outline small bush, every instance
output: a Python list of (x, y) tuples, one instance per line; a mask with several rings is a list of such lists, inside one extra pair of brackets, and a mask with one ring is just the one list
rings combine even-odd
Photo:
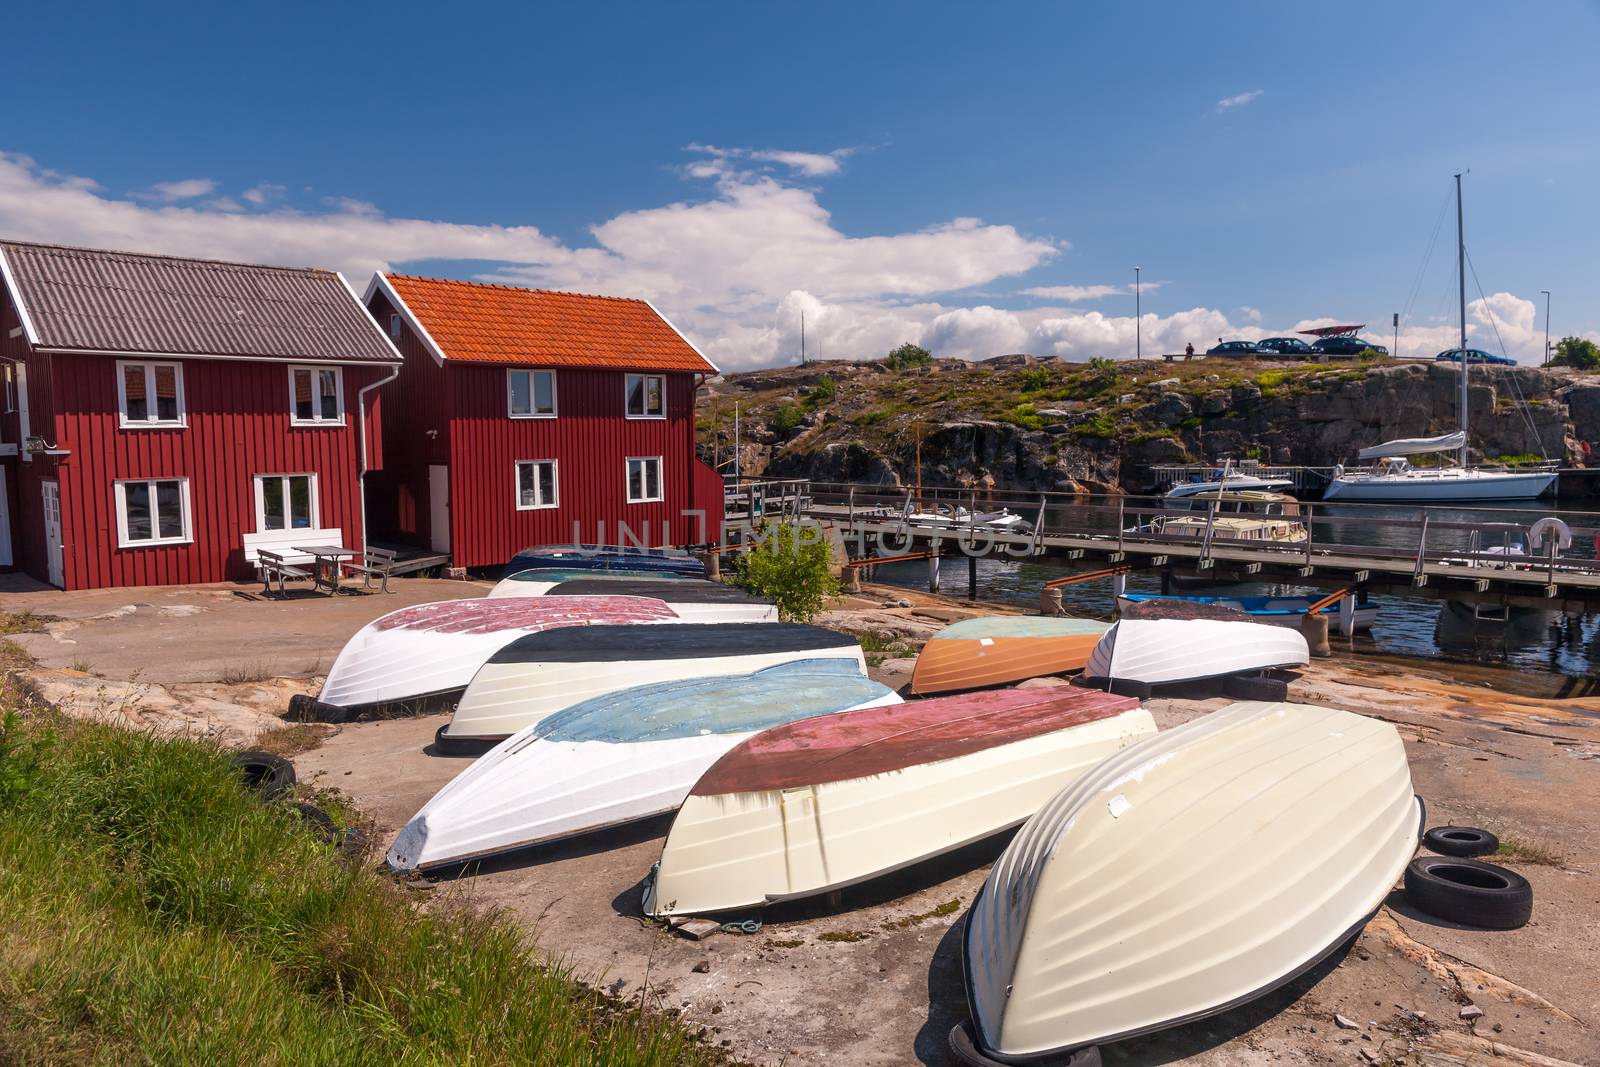
[(815, 527), (778, 524), (764, 530), (764, 539), (741, 552), (735, 562), (733, 584), (776, 605), (781, 618), (786, 621), (808, 622), (820, 612), (828, 600), (840, 592), (840, 585), (830, 572), (831, 547)]
[(918, 345), (908, 342), (901, 345), (888, 354), (885, 360), (885, 368), (892, 370), (901, 370), (928, 365), (932, 360), (932, 354), (926, 349)]
[(813, 407), (830, 402), (835, 399), (837, 391), (837, 382), (830, 376), (824, 375), (813, 387), (806, 401)]
[(780, 435), (787, 435), (793, 432), (801, 424), (804, 414), (798, 406), (787, 404), (780, 404), (774, 412), (770, 422), (771, 430)]
[(1020, 376), (1020, 388), (1023, 393), (1035, 393), (1049, 388), (1054, 382), (1054, 374), (1046, 367), (1026, 369)]
[(1003, 420), (1022, 427), (1026, 429), (1037, 430), (1042, 428), (1044, 424), (1043, 418), (1037, 414), (1034, 405), (1028, 402), (1021, 402), (1002, 415)]
[(1098, 373), (1116, 373), (1118, 369), (1118, 365), (1116, 361), (1112, 359), (1104, 357), (1094, 357), (1089, 360), (1088, 366), (1091, 371)]

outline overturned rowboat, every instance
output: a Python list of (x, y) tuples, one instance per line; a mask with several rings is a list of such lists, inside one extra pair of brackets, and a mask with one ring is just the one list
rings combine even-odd
[(793, 722), (758, 733), (729, 751), (695, 785), (674, 823), (643, 901), (645, 913), (659, 917), (743, 908), (830, 891), (876, 877), (1009, 829), (1025, 820), (1064, 785), (1117, 750), (1156, 731), (1152, 717), (1133, 699), (1090, 690), (1063, 688), (971, 693)]
[(491, 598), (519, 596), (540, 596), (566, 581), (579, 579), (613, 581), (693, 582), (706, 580), (671, 571), (659, 570), (611, 569), (606, 570), (564, 567), (528, 569), (509, 574), (498, 582), (486, 595)]
[(991, 616), (962, 620), (946, 627), (929, 639), (918, 656), (911, 681), (911, 692), (921, 695), (1009, 684), (1029, 678), (1082, 669), (1109, 624), (1092, 620), (1030, 616)]
[(951, 1038), (1004, 1063), (1020, 1063), (1155, 1031), (1223, 1011), (1268, 992), (1308, 970), (1357, 933), (1386, 898), (1417, 848), (1422, 818), (1400, 736), (1388, 723), (1336, 710), (1295, 704), (1239, 703), (1129, 746), (1065, 788), (1024, 825), (994, 866), (968, 916), (964, 944), (965, 982), (975, 1028)]
[(595, 576), (568, 579), (543, 589), (537, 589), (538, 583), (514, 582), (532, 594), (553, 597), (613, 594), (656, 597), (666, 603), (682, 620), (695, 622), (778, 622), (778, 609), (770, 602), (753, 597), (731, 586), (718, 582), (672, 578), (664, 580), (649, 577), (619, 580), (613, 575), (596, 574)]
[(644, 549), (591, 545), (546, 545), (527, 548), (518, 553), (502, 573), (510, 576), (531, 569), (626, 570), (675, 573), (685, 577), (702, 578), (706, 575), (703, 563), (682, 550), (670, 548)]
[[(1120, 614), (1133, 605), (1165, 603), (1211, 605), (1236, 609), (1260, 621), (1297, 626), (1310, 610), (1327, 598), (1321, 595), (1253, 596), (1190, 596), (1125, 593), (1116, 598)], [(1352, 594), (1358, 598), (1352, 604), (1353, 627), (1357, 630), (1370, 629), (1377, 617), (1378, 607), (1362, 594)], [(1336, 616), (1341, 608), (1336, 604), (1326, 609), (1330, 616)]]
[[(582, 701), (633, 686), (716, 675), (743, 674), (802, 659), (845, 659), (864, 674), (864, 658), (855, 637), (803, 623), (677, 623), (669, 627), (589, 626), (582, 632), (553, 630), (531, 634), (508, 643), (487, 659), (465, 690), (448, 725), (437, 735), (440, 744), (502, 740), (554, 713)], [(537, 598), (560, 603), (574, 598)]]
[(467, 599), (417, 605), (392, 612), (364, 626), (346, 643), (330, 669), (316, 703), (337, 709), (351, 709), (452, 694), (464, 690), (486, 660), (507, 644), (528, 635), (599, 624), (618, 626), (642, 623), (676, 623), (679, 617), (659, 599), (635, 596), (594, 596), (553, 599)]
[(459, 863), (675, 810), (704, 771), (724, 753), (758, 730), (802, 718), (901, 703), (894, 691), (865, 677), (852, 660), (798, 660), (752, 673), (657, 683), (628, 689), (579, 703), (517, 734), (483, 756), (437, 794), (405, 825), (388, 854), (389, 866), (403, 870)]
[(1162, 619), (1126, 619), (1113, 624), (1099, 640), (1083, 672), (1085, 678), (1158, 685), (1272, 669), (1309, 664), (1309, 649), (1305, 638), (1296, 630), (1247, 622)]

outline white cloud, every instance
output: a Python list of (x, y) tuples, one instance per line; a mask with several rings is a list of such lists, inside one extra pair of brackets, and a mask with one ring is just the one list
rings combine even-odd
[[(1134, 289), (1132, 284), (1123, 285), (1098, 284), (1094, 285), (1065, 285), (1024, 288), (1021, 294), (1045, 299), (1071, 303), (1094, 301), (1111, 296), (1133, 295)], [(1167, 283), (1162, 281), (1145, 281), (1140, 283), (1141, 292), (1148, 293), (1159, 289)]]
[(262, 206), (273, 200), (281, 198), (286, 191), (284, 185), (264, 182), (245, 190), (240, 196), (243, 200), (253, 205)]
[(824, 153), (784, 150), (737, 148), (725, 148), (704, 144), (692, 143), (684, 150), (709, 157), (690, 165), (690, 174), (695, 177), (717, 177), (735, 170), (739, 160), (779, 164), (804, 177), (824, 177), (836, 175), (842, 171), (843, 160), (854, 152), (854, 148), (843, 148)]
[(1224, 98), (1216, 102), (1215, 109), (1219, 113), (1238, 108), (1250, 104), (1264, 94), (1264, 90), (1255, 89)]
[(155, 183), (146, 191), (134, 194), (141, 199), (151, 200), (166, 203), (195, 199), (209, 195), (217, 189), (217, 182), (211, 179), (201, 178), (179, 180)]

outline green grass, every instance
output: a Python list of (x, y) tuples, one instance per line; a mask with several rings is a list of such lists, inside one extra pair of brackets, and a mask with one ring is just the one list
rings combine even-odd
[(957, 912), (962, 904), (959, 897), (938, 905), (927, 912), (914, 914), (894, 920), (883, 921), (880, 925), (886, 930), (903, 929), (917, 925), (929, 919), (947, 917)]
[(316, 748), (336, 731), (334, 727), (320, 723), (289, 723), (262, 731), (250, 743), (248, 747), (253, 750), (270, 752), (285, 757), (290, 757)]
[(449, 896), (426, 905), (383, 876), (324, 847), (287, 809), (261, 805), (241, 787), (224, 752), (208, 744), (87, 723), (8, 717), (0, 741), (0, 1058), (9, 1063), (94, 1064), (565, 1064), (634, 1066), (722, 1063), (669, 1018), (644, 1017), (576, 983), (561, 969), (539, 959), (519, 928), (494, 913), (468, 908)]
[(1566, 865), (1566, 858), (1552, 849), (1536, 843), (1509, 837), (1502, 837), (1498, 850), (1492, 858), (1515, 863), (1561, 867)]
[(891, 632), (867, 631), (850, 631), (851, 635), (856, 637), (869, 667), (879, 667), (885, 660), (893, 658), (915, 658), (918, 654), (918, 645), (906, 638)]

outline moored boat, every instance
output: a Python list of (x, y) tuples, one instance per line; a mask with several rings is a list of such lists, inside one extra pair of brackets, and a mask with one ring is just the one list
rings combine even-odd
[(660, 917), (721, 911), (832, 891), (930, 858), (1018, 825), (1068, 782), (1126, 745), (1156, 732), (1154, 721), (1136, 700), (1088, 690), (1060, 688), (970, 693), (792, 722), (752, 736), (722, 756), (691, 790), (674, 822), (643, 900), (645, 913)]
[(675, 810), (704, 771), (723, 754), (756, 731), (800, 718), (901, 703), (894, 691), (863, 676), (857, 663), (844, 659), (794, 661), (748, 674), (683, 679), (629, 688), (576, 704), (511, 737), (475, 762), (437, 794), (403, 828), (387, 856), (391, 868), (405, 870), (462, 862)]
[(1084, 670), (1084, 678), (1119, 680), (1153, 685), (1203, 679), (1290, 666), (1304, 666), (1310, 661), (1307, 640), (1296, 630), (1247, 622), (1159, 619), (1126, 619), (1111, 625), (1094, 649)]
[[(1326, 598), (1321, 595), (1288, 595), (1192, 596), (1145, 594), (1121, 594), (1117, 599), (1119, 613), (1135, 604), (1150, 604), (1166, 602), (1213, 605), (1237, 609), (1261, 621), (1297, 626), (1312, 606)], [(1358, 595), (1354, 608), (1354, 625), (1356, 630), (1369, 629), (1377, 618), (1378, 606)], [(1339, 612), (1339, 604), (1323, 609), (1331, 618)]]
[(660, 599), (635, 596), (593, 596), (580, 598), (496, 600), (477, 598), (415, 605), (386, 614), (363, 627), (345, 644), (330, 669), (316, 703), (346, 709), (445, 695), (464, 690), (482, 665), (499, 649), (523, 636), (569, 628), (605, 624), (614, 627), (638, 623), (678, 623), (678, 616)]
[(1241, 702), (1142, 741), (1117, 753), (1061, 791), (1019, 830), (989, 874), (968, 916), (964, 939), (965, 982), (978, 1052), (1007, 1063), (1022, 1063), (1173, 1026), (1222, 1011), (1270, 991), (1309, 969), (1360, 930), (1393, 888), (1417, 848), (1422, 818), (1400, 736), (1392, 725), (1350, 713), (1305, 705)]
[[(724, 583), (673, 578), (662, 580), (651, 578), (619, 580), (608, 574), (564, 580), (534, 595), (553, 597), (588, 596), (610, 593), (656, 597), (664, 602), (686, 622), (777, 622), (778, 610), (771, 602), (758, 599)], [(527, 587), (536, 583), (515, 583)]]
[(641, 549), (594, 545), (546, 545), (527, 548), (518, 553), (505, 568), (503, 575), (513, 575), (526, 570), (550, 568), (555, 569), (662, 571), (698, 578), (705, 577), (704, 565), (685, 551), (673, 548)]
[[(556, 629), (510, 642), (489, 657), (464, 691), (449, 725), (438, 733), (441, 743), (503, 739), (560, 710), (590, 698), (637, 685), (716, 675), (743, 673), (802, 659), (845, 659), (864, 672), (864, 659), (858, 642), (849, 635), (810, 625), (781, 623), (683, 623), (654, 627), (590, 626), (575, 640)], [(553, 598), (557, 603), (574, 598)]]
[(921, 695), (1001, 685), (1034, 677), (1081, 669), (1109, 624), (1092, 620), (1030, 616), (989, 616), (962, 620), (944, 628), (927, 641), (918, 656), (911, 681), (911, 692)]
[(620, 581), (648, 580), (664, 582), (705, 580), (672, 571), (621, 569), (602, 570), (590, 568), (551, 567), (528, 569), (509, 574), (498, 582), (486, 595), (491, 598), (544, 595), (550, 589), (566, 581), (578, 579)]

